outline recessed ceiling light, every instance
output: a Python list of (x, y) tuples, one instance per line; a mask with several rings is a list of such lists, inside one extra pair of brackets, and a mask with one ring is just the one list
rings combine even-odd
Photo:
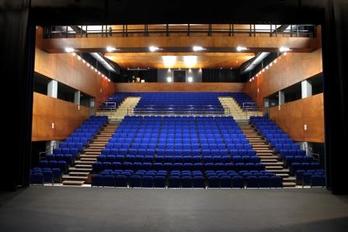
[(236, 50), (239, 52), (243, 51), (248, 50), (246, 47), (242, 46), (237, 46)]
[(177, 57), (175, 56), (162, 56), (162, 59), (165, 67), (169, 67), (169, 68), (174, 66), (176, 63), (176, 61)]
[(196, 52), (206, 50), (204, 47), (195, 45), (195, 46), (192, 47), (192, 50)]
[(287, 52), (291, 50), (290, 48), (285, 46), (281, 46), (279, 49), (279, 52), (284, 53), (282, 52)]
[(188, 71), (190, 74), (192, 71), (192, 69), (190, 67)]
[(64, 50), (65, 52), (70, 53), (75, 52), (75, 49), (71, 47), (65, 47)]
[(168, 83), (171, 83), (173, 81), (172, 78), (173, 77), (167, 77), (166, 79)]
[(107, 46), (106, 49), (107, 52), (113, 52), (117, 50), (117, 49), (111, 46)]
[(149, 46), (149, 48), (148, 48), (150, 52), (155, 52), (159, 50), (159, 48), (155, 46)]
[(202, 72), (202, 68), (199, 68), (199, 72), (201, 73)]
[(188, 67), (194, 67), (197, 63), (197, 56), (185, 56), (183, 57), (185, 65)]
[(167, 71), (169, 74), (171, 71), (170, 67)]

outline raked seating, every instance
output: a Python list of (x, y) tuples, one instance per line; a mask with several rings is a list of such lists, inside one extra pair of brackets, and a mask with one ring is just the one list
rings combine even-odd
[[(265, 117), (251, 117), (249, 122), (257, 128), (257, 129), (263, 136), (279, 154), (285, 163), (289, 168), (291, 173), (297, 177), (297, 183), (306, 185), (325, 185), (325, 175), (324, 170), (319, 162), (315, 160), (310, 156), (306, 156), (306, 152), (300, 149), (300, 146), (292, 141), (287, 134), (278, 127), (274, 122), (269, 119)], [(314, 176), (313, 184), (310, 178), (304, 179), (304, 175), (308, 175)]]

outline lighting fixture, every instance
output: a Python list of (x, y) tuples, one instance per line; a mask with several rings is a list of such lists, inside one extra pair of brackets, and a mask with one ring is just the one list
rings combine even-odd
[(66, 47), (64, 48), (65, 52), (70, 53), (75, 52), (75, 49), (71, 47)]
[(165, 67), (173, 67), (176, 63), (177, 57), (175, 56), (162, 56), (162, 59)]
[(166, 79), (168, 83), (170, 83), (174, 80), (171, 79), (173, 78), (168, 76)]
[(239, 53), (240, 52), (248, 50), (246, 47), (242, 46), (237, 46), (236, 49)]
[(285, 46), (282, 46), (279, 48), (279, 52), (283, 53), (284, 52), (289, 52), (291, 49), (290, 48)]
[(185, 56), (183, 57), (185, 65), (189, 67), (192, 67), (196, 65), (197, 63), (197, 56)]
[(192, 50), (195, 52), (206, 50), (204, 47), (195, 45), (195, 46), (192, 47)]
[(191, 76), (189, 76), (187, 80), (190, 84), (191, 83), (193, 82), (193, 77)]
[(148, 48), (150, 52), (155, 52), (159, 50), (159, 48), (155, 46), (149, 46), (149, 48)]
[(107, 46), (106, 49), (107, 52), (113, 52), (117, 50), (117, 49), (111, 46)]

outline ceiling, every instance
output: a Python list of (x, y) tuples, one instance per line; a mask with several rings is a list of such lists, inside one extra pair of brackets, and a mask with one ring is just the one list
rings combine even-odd
[[(242, 64), (255, 56), (255, 53), (220, 52), (182, 52), (162, 53), (158, 52), (150, 53), (152, 52), (134, 53), (114, 53), (106, 53), (105, 57), (116, 63), (123, 68), (181, 68), (234, 68), (232, 69), (238, 68)], [(163, 59), (162, 56), (175, 56), (174, 60), (171, 64), (167, 64)], [(191, 61), (189, 57), (189, 62), (184, 62), (185, 56), (196, 57)]]

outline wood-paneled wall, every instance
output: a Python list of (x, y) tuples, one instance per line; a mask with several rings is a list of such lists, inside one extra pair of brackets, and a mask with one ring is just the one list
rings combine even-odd
[(116, 91), (119, 92), (239, 92), (243, 90), (243, 83), (189, 83), (191, 84), (185, 83), (117, 83), (116, 86)]
[[(282, 105), (278, 109), (278, 106), (270, 108), (270, 118), (276, 122), (284, 131), (288, 133), (291, 138), (296, 141), (320, 142), (324, 142), (324, 113), (323, 98), (323, 94), (319, 94), (303, 99), (287, 103)], [(307, 130), (304, 129), (304, 125), (307, 125)]]
[(263, 107), (263, 99), (268, 96), (276, 92), (308, 78), (322, 72), (322, 51), (323, 50), (319, 49), (315, 51), (310, 53), (290, 53), (277, 59), (277, 63), (275, 64), (259, 76), (252, 81), (245, 84), (244, 91), (254, 99), (257, 103), (259, 107)]
[(89, 68), (75, 57), (70, 54), (65, 53), (59, 54), (49, 54), (38, 48), (36, 48), (35, 55), (35, 72), (37, 72), (52, 79), (56, 80), (69, 86), (73, 88), (81, 91), (87, 94), (96, 98), (96, 104), (98, 105), (102, 102), (115, 91), (113, 83), (105, 80), (94, 71)]
[[(79, 127), (82, 122), (89, 117), (89, 108), (81, 106), (78, 110), (78, 106), (72, 103), (64, 101), (43, 95), (38, 93), (34, 93), (33, 100), (33, 110), (32, 133), (32, 141), (38, 141), (59, 140), (64, 139), (78, 127)], [(54, 128), (52, 128), (52, 123), (54, 123)]]

